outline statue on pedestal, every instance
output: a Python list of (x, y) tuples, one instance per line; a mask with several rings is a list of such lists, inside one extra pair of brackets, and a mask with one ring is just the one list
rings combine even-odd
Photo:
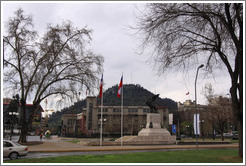
[(153, 105), (153, 103), (159, 96), (159, 94), (155, 95), (149, 99), (148, 100), (146, 103), (148, 107), (149, 105), (150, 108), (150, 113), (157, 113), (157, 109), (155, 105)]

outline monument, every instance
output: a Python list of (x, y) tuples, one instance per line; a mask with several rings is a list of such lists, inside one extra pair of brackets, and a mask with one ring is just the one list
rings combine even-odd
[(157, 113), (157, 109), (155, 105), (153, 105), (153, 103), (159, 96), (159, 94), (158, 94), (156, 95), (155, 95), (149, 99), (148, 100), (146, 103), (146, 105), (150, 107), (150, 113)]
[(125, 136), (125, 140), (124, 138), (122, 138), (125, 144), (145, 145), (151, 145), (170, 144), (175, 144), (176, 142), (176, 136), (170, 134), (170, 133), (166, 128), (162, 128), (161, 125), (161, 119), (160, 114), (158, 114), (157, 108), (153, 103), (159, 96), (159, 94), (157, 94), (150, 98), (146, 103), (150, 108), (150, 113), (148, 113), (146, 119), (146, 128), (143, 128), (138, 134), (138, 136)]

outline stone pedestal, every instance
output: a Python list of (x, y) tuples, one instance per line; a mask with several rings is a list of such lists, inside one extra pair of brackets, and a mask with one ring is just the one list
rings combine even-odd
[(161, 128), (160, 122), (161, 124), (160, 114), (154, 113), (149, 113), (151, 114), (147, 114), (147, 121), (146, 128), (142, 129), (138, 134), (138, 136), (170, 136), (170, 132), (165, 128)]
[(161, 128), (161, 124), (160, 126), (161, 121), (160, 114), (154, 113), (149, 113), (148, 115), (147, 113), (147, 117), (146, 121), (147, 119), (146, 128), (157, 128), (155, 129), (160, 128)]
[[(147, 119), (146, 128), (143, 128), (138, 134), (138, 136), (133, 136), (129, 137), (125, 136), (125, 138), (122, 138), (125, 144), (134, 145), (152, 145), (171, 144), (175, 144), (176, 142), (176, 136), (171, 135), (169, 131), (165, 128), (161, 128), (160, 121), (161, 123), (160, 114), (154, 113), (149, 113), (151, 114), (147, 114)], [(117, 140), (120, 141), (120, 140), (121, 139)]]

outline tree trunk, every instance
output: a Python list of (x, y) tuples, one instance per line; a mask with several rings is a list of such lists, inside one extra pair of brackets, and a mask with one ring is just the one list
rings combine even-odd
[(223, 126), (221, 126), (221, 140), (224, 141), (224, 133), (223, 135), (224, 131)]
[(25, 100), (24, 102), (22, 101), (21, 109), (22, 115), (21, 131), (20, 136), (18, 142), (26, 143), (27, 141), (26, 137), (28, 134), (28, 130), (32, 123), (35, 111), (37, 111), (39, 103), (38, 104), (36, 103), (33, 104), (33, 110), (29, 110), (29, 114), (28, 112), (29, 117), (26, 117), (26, 109)]
[[(243, 96), (243, 90), (244, 92), (243, 85), (244, 85), (243, 78), (244, 71), (243, 68), (243, 61), (244, 63), (243, 57), (244, 53), (243, 55), (243, 49), (241, 49), (239, 55), (240, 55), (239, 72), (239, 103), (240, 101), (239, 106), (240, 107), (238, 111), (239, 111), (239, 118), (238, 116), (239, 120), (239, 157), (243, 158), (243, 146), (244, 148), (243, 141), (243, 134), (244, 130), (243, 125), (243, 119), (244, 115), (243, 104), (244, 101), (242, 100), (244, 99)], [(241, 40), (241, 48), (243, 48), (243, 40)], [(243, 36), (243, 32), (242, 35), (240, 36)]]
[(26, 136), (28, 135), (28, 127), (26, 119), (26, 102), (23, 100), (21, 100), (21, 131), (20, 136), (18, 142), (25, 143), (27, 142)]
[[(237, 83), (233, 84), (230, 90), (232, 102), (233, 112), (235, 120), (238, 122), (238, 126), (239, 142), (239, 157), (243, 157), (243, 115), (243, 103), (239, 102), (241, 101), (243, 96), (241, 96), (241, 92), (244, 90), (240, 88), (239, 97), (240, 99), (237, 98)], [(241, 85), (240, 86), (241, 88)]]
[(238, 126), (239, 140), (239, 157), (243, 157), (243, 121), (239, 121)]

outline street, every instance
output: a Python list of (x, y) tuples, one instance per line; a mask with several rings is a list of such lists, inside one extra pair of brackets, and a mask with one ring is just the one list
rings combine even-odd
[[(40, 137), (38, 136), (29, 136), (28, 134), (27, 139), (28, 142), (33, 141), (40, 141)], [(19, 135), (14, 135), (16, 136), (12, 136), (12, 141), (17, 142), (19, 138)], [(58, 140), (46, 139), (43, 137), (42, 141), (60, 141)]]

